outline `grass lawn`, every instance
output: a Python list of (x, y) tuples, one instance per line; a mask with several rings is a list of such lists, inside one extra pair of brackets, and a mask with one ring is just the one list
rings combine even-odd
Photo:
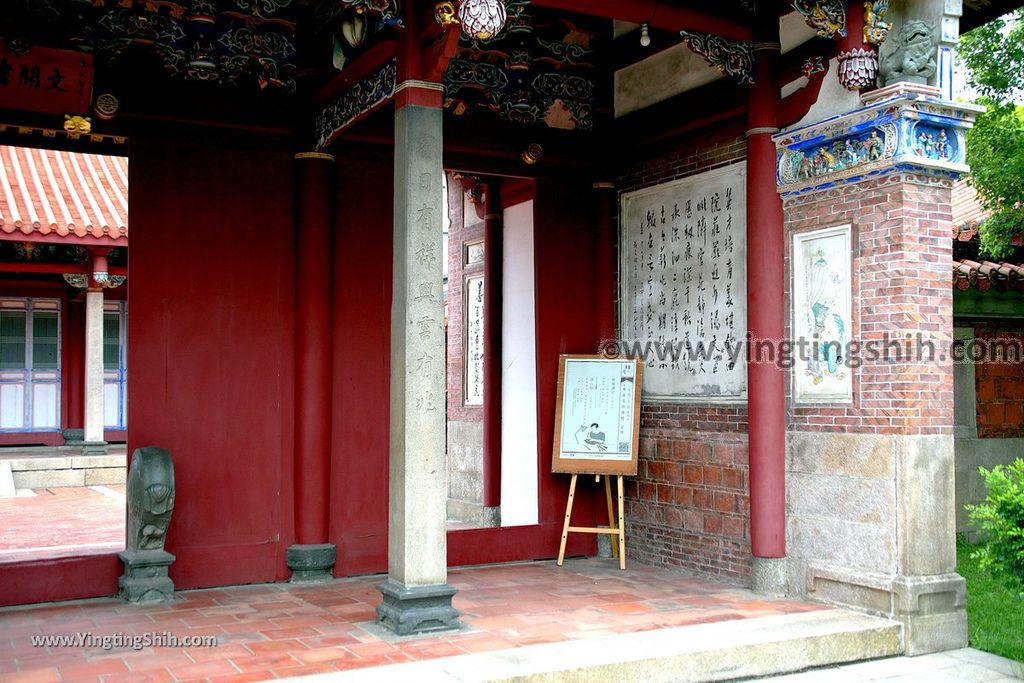
[(958, 560), (958, 572), (967, 580), (967, 608), (970, 646), (982, 650), (1019, 661), (1024, 661), (1024, 598), (1019, 591), (1012, 589), (1006, 580), (981, 570), (970, 556), (974, 547), (960, 543), (957, 548)]

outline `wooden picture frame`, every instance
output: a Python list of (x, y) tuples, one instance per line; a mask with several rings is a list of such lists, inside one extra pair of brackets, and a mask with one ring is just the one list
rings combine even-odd
[[(635, 476), (637, 472), (643, 363), (639, 358), (611, 358), (601, 355), (562, 354), (559, 361), (552, 466), (553, 473)], [(569, 433), (567, 420), (580, 425)], [(609, 423), (609, 416), (614, 416), (617, 422)], [(605, 445), (609, 432), (612, 439)], [(600, 421), (606, 422), (602, 431)]]

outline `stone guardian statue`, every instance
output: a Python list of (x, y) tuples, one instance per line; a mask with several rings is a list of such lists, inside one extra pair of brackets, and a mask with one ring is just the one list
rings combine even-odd
[(900, 81), (919, 84), (926, 84), (936, 71), (937, 34), (935, 28), (922, 21), (909, 21), (900, 29), (895, 49), (881, 59), (880, 72), (882, 85), (890, 85)]
[(127, 483), (127, 527), (126, 550), (119, 555), (125, 565), (125, 572), (118, 580), (119, 597), (133, 603), (169, 601), (173, 596), (174, 587), (167, 570), (176, 557), (164, 550), (165, 539), (174, 506), (175, 488), (173, 465), (169, 451), (158, 447), (143, 447), (133, 453)]

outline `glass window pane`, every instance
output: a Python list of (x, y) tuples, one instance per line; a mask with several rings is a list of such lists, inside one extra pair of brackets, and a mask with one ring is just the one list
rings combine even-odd
[(24, 338), (26, 325), (26, 312), (22, 311), (0, 311), (0, 336), (5, 337), (17, 337)]
[(33, 314), (33, 336), (35, 340), (43, 339), (50, 341), (56, 341), (58, 334), (58, 317), (56, 312), (45, 312), (35, 311)]
[(33, 340), (32, 349), (32, 369), (45, 370), (58, 369), (58, 317), (56, 312), (44, 312), (34, 311), (32, 317)]
[(33, 349), (32, 368), (38, 370), (57, 369), (58, 365), (58, 346), (55, 341), (41, 340), (33, 340)]
[(22, 311), (0, 311), (0, 369), (21, 369), (26, 367), (26, 360), (25, 356), (26, 348), (25, 340), (26, 324), (26, 313)]

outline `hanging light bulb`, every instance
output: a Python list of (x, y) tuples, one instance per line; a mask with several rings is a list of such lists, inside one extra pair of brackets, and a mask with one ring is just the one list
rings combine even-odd
[(485, 41), (494, 37), (504, 28), (507, 18), (507, 13), (503, 0), (462, 0), (458, 13), (464, 32), (479, 40)]
[(650, 46), (652, 41), (649, 32), (649, 27), (647, 23), (642, 24), (640, 42), (641, 46), (646, 48)]

